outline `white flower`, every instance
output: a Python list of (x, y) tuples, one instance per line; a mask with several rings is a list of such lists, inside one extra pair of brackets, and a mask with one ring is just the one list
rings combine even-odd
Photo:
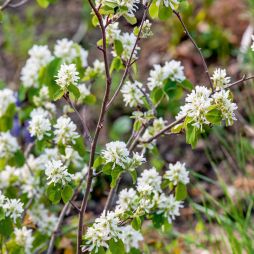
[(136, 152), (133, 152), (132, 163), (131, 161), (131, 166), (134, 168), (141, 166), (145, 161), (146, 163), (146, 160), (143, 155), (144, 154), (140, 154)]
[(38, 140), (42, 140), (44, 136), (45, 135), (49, 135), (49, 133), (48, 133), (51, 129), (51, 124), (49, 119), (48, 118), (48, 114), (46, 111), (42, 111), (34, 110), (31, 113), (31, 119), (29, 122), (29, 131), (32, 137), (35, 136), (36, 136)]
[(237, 121), (234, 111), (238, 108), (236, 104), (231, 101), (230, 96), (230, 92), (229, 90), (225, 91), (226, 90), (221, 90), (218, 92), (214, 93), (212, 97), (213, 101), (213, 102), (218, 108), (221, 111), (223, 120), (227, 122), (226, 123), (227, 125), (231, 125), (233, 124), (236, 119)]
[(78, 88), (80, 92), (80, 94), (79, 101), (81, 102), (88, 96), (91, 94), (90, 89), (86, 84), (80, 84), (79, 83)]
[(125, 143), (120, 141), (114, 141), (116, 142), (111, 142), (107, 144), (106, 145), (106, 149), (102, 151), (103, 158), (105, 159), (106, 163), (113, 163), (113, 167), (115, 167), (117, 165), (122, 166), (120, 167), (125, 168), (125, 164), (130, 162), (129, 153), (129, 152)]
[(138, 5), (140, 2), (140, 0), (108, 0), (108, 2), (116, 4), (117, 6), (121, 8), (122, 7), (127, 7), (128, 11), (127, 10), (128, 15), (133, 17), (135, 13), (138, 9)]
[(31, 59), (35, 60), (40, 67), (47, 65), (53, 58), (50, 51), (49, 50), (47, 45), (42, 46), (36, 45), (35, 45), (28, 51), (28, 55), (29, 54)]
[(147, 38), (153, 35), (152, 31), (151, 30), (152, 24), (148, 19), (146, 20), (145, 21), (142, 28), (141, 38)]
[(22, 68), (21, 73), (21, 81), (25, 88), (26, 87), (37, 87), (38, 85), (38, 80), (39, 71), (41, 67), (34, 59), (30, 58), (26, 61), (26, 62), (25, 66)]
[(227, 74), (225, 69), (219, 69), (219, 68), (215, 70), (212, 77), (211, 78), (213, 81), (215, 88), (219, 90), (223, 88), (224, 88), (224, 86), (230, 83), (231, 78), (226, 76), (228, 75)]
[(161, 188), (162, 178), (159, 174), (155, 168), (153, 168), (149, 170), (144, 170), (141, 175), (137, 180), (137, 188), (138, 192), (145, 192), (149, 193), (156, 192), (161, 192)]
[(61, 143), (65, 145), (69, 143), (75, 143), (75, 138), (76, 140), (79, 136), (76, 130), (77, 128), (77, 127), (72, 121), (69, 117), (62, 116), (57, 119), (57, 123), (54, 126), (55, 130), (54, 131), (55, 139), (56, 143)]
[(164, 75), (168, 78), (169, 78), (173, 81), (181, 82), (186, 79), (185, 78), (184, 71), (183, 73), (184, 68), (181, 64), (181, 63), (182, 62), (173, 60), (169, 62), (166, 62), (163, 68), (165, 73)]
[(34, 102), (37, 107), (42, 106), (43, 106), (44, 103), (50, 100), (48, 88), (45, 86), (41, 88), (38, 96), (34, 96), (33, 99)]
[(61, 58), (68, 63), (70, 63), (77, 57), (78, 57), (77, 51), (75, 47), (73, 46), (75, 45), (73, 41), (66, 39), (68, 38), (64, 38), (62, 39), (57, 41), (54, 48), (54, 55), (57, 57)]
[(7, 165), (4, 170), (0, 171), (0, 188), (5, 188), (10, 186), (14, 186), (19, 179), (19, 171), (15, 168)]
[[(178, 5), (179, 7), (180, 1), (178, 0), (163, 0), (164, 3), (165, 6), (168, 7), (170, 6), (173, 10), (177, 9)], [(161, 1), (162, 1), (162, 0), (157, 0), (156, 4), (158, 5), (156, 6), (159, 6)]]
[(14, 231), (16, 243), (20, 246), (24, 247), (25, 251), (27, 254), (31, 253), (32, 243), (33, 245), (34, 237), (32, 235), (32, 231), (31, 229), (27, 229), (24, 225), (21, 229), (15, 228)]
[(120, 35), (121, 31), (119, 28), (119, 24), (118, 22), (114, 22), (114, 23), (109, 24), (106, 29), (106, 36), (107, 40), (111, 45), (115, 40), (119, 40), (120, 39)]
[(119, 236), (123, 243), (124, 243), (125, 249), (127, 253), (129, 252), (131, 248), (135, 248), (138, 249), (139, 247), (139, 241), (143, 241), (143, 237), (141, 233), (140, 232), (133, 229), (132, 226), (128, 225), (127, 226), (121, 227), (121, 231), (120, 236)]
[(142, 88), (142, 83), (136, 81), (133, 83), (129, 81), (127, 81), (124, 85), (121, 90), (125, 104), (127, 107), (128, 105), (131, 107), (137, 107), (138, 105), (142, 105), (144, 104), (143, 100), (142, 100), (144, 96), (141, 90)]
[(137, 204), (136, 203), (138, 197), (136, 191), (134, 189), (130, 188), (131, 189), (123, 189), (119, 194), (119, 198), (117, 202), (117, 203), (122, 210), (125, 211), (129, 210), (133, 210), (135, 209)]
[(11, 218), (11, 220), (12, 218), (15, 224), (17, 219), (17, 218), (21, 218), (22, 214), (24, 210), (23, 207), (23, 203), (21, 203), (21, 201), (17, 199), (7, 199), (6, 202), (3, 207), (6, 213), (6, 216)]
[(67, 146), (65, 149), (65, 155), (62, 156), (62, 160), (66, 162), (67, 166), (68, 165), (71, 163), (73, 163), (74, 166), (79, 168), (80, 167), (81, 167), (83, 161), (78, 152), (71, 147), (72, 146)]
[(209, 123), (205, 117), (211, 105), (211, 100), (210, 96), (211, 94), (210, 90), (203, 86), (196, 86), (194, 90), (185, 98), (186, 104), (180, 108), (180, 111), (176, 118), (178, 120), (185, 116), (187, 116), (193, 119), (193, 126), (197, 127), (197, 128), (202, 130), (204, 124), (209, 124)]
[(176, 185), (179, 183), (188, 184), (190, 180), (189, 177), (189, 172), (186, 170), (185, 163), (182, 163), (178, 162), (174, 164), (169, 164), (169, 170), (165, 172), (164, 178), (167, 179), (175, 185)]
[(119, 226), (118, 228), (119, 219), (116, 217), (114, 212), (109, 212), (108, 211), (107, 216), (104, 211), (101, 216), (95, 220), (95, 222), (90, 228), (89, 226), (86, 234), (85, 237), (86, 241), (87, 239), (86, 245), (89, 246), (87, 251), (92, 251), (93, 249), (96, 253), (98, 249), (98, 248), (103, 247), (108, 248), (108, 244), (107, 241), (108, 241), (113, 238), (113, 239), (116, 238), (119, 232)]
[(0, 90), (0, 117), (2, 117), (4, 115), (11, 104), (15, 104), (16, 99), (12, 90), (8, 89), (2, 89), (4, 90)]
[(159, 214), (163, 214), (167, 219), (169, 223), (173, 223), (172, 222), (173, 219), (174, 221), (176, 216), (180, 216), (180, 208), (184, 207), (183, 206), (182, 201), (177, 201), (173, 195), (172, 194), (168, 196), (167, 197), (164, 193), (160, 195), (158, 205), (158, 212)]
[(30, 217), (33, 222), (33, 223), (37, 224), (38, 227), (40, 232), (49, 236), (50, 236), (55, 229), (56, 225), (57, 225), (58, 219), (54, 214), (50, 214), (50, 212), (41, 204), (37, 205), (37, 203), (32, 209), (28, 211)]
[(6, 158), (8, 159), (13, 156), (14, 153), (20, 148), (15, 137), (14, 137), (8, 132), (4, 132), (6, 133), (0, 133), (0, 158)]
[(6, 200), (6, 197), (3, 195), (1, 189), (0, 191), (0, 207), (4, 207), (3, 206)]
[(38, 157), (36, 161), (37, 163), (35, 164), (37, 168), (41, 169), (40, 170), (44, 169), (45, 171), (45, 166), (48, 161), (57, 160), (61, 160), (61, 157), (59, 153), (57, 148), (46, 148), (42, 154)]
[(151, 91), (156, 87), (162, 87), (163, 85), (164, 80), (166, 79), (164, 67), (163, 67), (160, 65), (155, 64), (153, 67), (154, 69), (151, 70), (148, 79), (148, 84), (147, 82), (148, 87)]
[[(126, 61), (130, 58), (132, 52), (136, 42), (137, 38), (133, 33), (124, 33), (120, 36), (120, 40), (122, 43), (123, 47), (123, 51), (121, 55), (121, 58)], [(132, 59), (137, 59), (137, 55), (139, 49), (140, 51), (140, 47), (136, 46), (134, 51)], [(116, 56), (116, 54), (117, 53), (113, 52), (113, 55)]]
[(45, 66), (53, 59), (51, 53), (48, 49), (48, 46), (42, 46), (34, 45), (29, 51), (30, 58), (27, 60), (25, 66), (22, 68), (21, 73), (21, 80), (24, 86), (27, 87), (37, 87), (38, 85), (38, 77), (40, 69)]
[(64, 185), (72, 180), (72, 176), (69, 172), (68, 174), (67, 167), (59, 160), (57, 161), (50, 161), (46, 164), (46, 168), (45, 173), (49, 181), (48, 184), (49, 185), (52, 183), (56, 184), (59, 183), (63, 185)]
[(56, 82), (61, 88), (65, 88), (72, 84), (73, 85), (77, 85), (77, 83), (79, 79), (79, 74), (77, 71), (76, 66), (75, 64), (71, 64), (67, 65), (68, 64), (62, 64), (59, 71), (58, 72)]
[(93, 68), (95, 72), (99, 74), (103, 74), (105, 70), (105, 66), (103, 62), (98, 60), (97, 58), (93, 63)]

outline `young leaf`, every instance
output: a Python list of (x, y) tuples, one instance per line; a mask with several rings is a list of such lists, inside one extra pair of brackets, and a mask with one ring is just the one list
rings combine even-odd
[(113, 239), (112, 238), (109, 242), (109, 249), (111, 253), (112, 254), (124, 254), (126, 253), (125, 250), (123, 242), (120, 240), (116, 241)]
[(134, 229), (138, 231), (139, 230), (140, 230), (142, 225), (142, 221), (141, 221), (140, 217), (136, 216), (138, 217), (136, 217), (133, 219), (131, 224)]
[(119, 40), (115, 40), (114, 43), (114, 48), (117, 55), (118, 56), (120, 57), (123, 51), (123, 46), (121, 41)]
[(111, 185), (111, 188), (114, 188), (116, 185), (117, 181), (121, 174), (122, 174), (123, 170), (120, 166), (115, 166), (114, 170), (113, 168), (111, 174), (112, 179), (111, 183), (110, 187)]
[(72, 198), (74, 192), (72, 187), (69, 185), (65, 185), (61, 193), (62, 198), (65, 204), (66, 203)]
[(219, 125), (221, 123), (222, 117), (221, 111), (215, 108), (211, 110), (206, 114), (206, 119), (211, 123), (217, 125)]
[(72, 84), (70, 84), (67, 88), (70, 93), (72, 93), (76, 100), (77, 99), (80, 97), (80, 92), (77, 86)]
[(187, 196), (187, 190), (186, 185), (185, 185), (182, 183), (178, 183), (177, 187), (176, 188), (176, 199), (180, 201), (185, 199)]

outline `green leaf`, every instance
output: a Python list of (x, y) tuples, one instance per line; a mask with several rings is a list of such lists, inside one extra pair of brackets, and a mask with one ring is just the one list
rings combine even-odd
[(189, 80), (186, 79), (180, 83), (177, 84), (182, 87), (182, 88), (187, 90), (190, 91), (192, 90), (194, 86), (193, 85)]
[(13, 225), (12, 220), (9, 217), (5, 218), (6, 219), (0, 221), (0, 235), (4, 236), (5, 237), (9, 237), (13, 231)]
[(61, 193), (62, 199), (64, 202), (65, 203), (67, 203), (72, 197), (74, 193), (74, 192), (73, 188), (69, 185), (65, 185)]
[(175, 96), (175, 92), (177, 88), (177, 84), (176, 82), (169, 79), (167, 79), (164, 83), (163, 91), (164, 91), (166, 95), (170, 98), (174, 98)]
[(47, 195), (50, 201), (52, 201), (52, 203), (56, 204), (60, 202), (61, 198), (61, 188), (60, 190), (59, 186), (56, 186), (52, 183), (48, 186), (47, 191)]
[(24, 165), (25, 161), (25, 157), (22, 151), (20, 150), (19, 150), (15, 152), (14, 155), (15, 165), (18, 167), (22, 167)]
[(116, 167), (112, 169), (111, 176), (112, 178), (111, 183), (110, 187), (111, 185), (111, 188), (114, 188), (116, 185), (118, 179), (123, 172), (124, 170), (119, 166), (114, 166)]
[(187, 196), (187, 190), (186, 185), (185, 185), (182, 183), (178, 183), (178, 185), (177, 185), (175, 193), (177, 194), (175, 194), (176, 196), (176, 200), (180, 201), (185, 199)]
[(123, 51), (123, 46), (121, 41), (119, 40), (115, 40), (114, 43), (114, 48), (117, 55), (117, 56), (121, 57), (121, 55)]
[(93, 166), (94, 169), (96, 169), (104, 163), (104, 159), (100, 156), (98, 156), (95, 160)]
[(163, 4), (161, 4), (159, 8), (159, 15), (158, 15), (160, 20), (166, 20), (173, 15), (172, 14), (171, 8), (167, 7)]
[(103, 173), (107, 175), (111, 175), (113, 167), (113, 163), (107, 163), (107, 165), (106, 163), (102, 169)]
[(75, 143), (73, 145), (74, 150), (76, 150), (82, 158), (86, 153), (86, 151), (83, 137), (79, 136), (76, 140), (75, 138)]
[(222, 115), (221, 111), (216, 108), (215, 108), (211, 110), (206, 114), (206, 119), (211, 123), (217, 125), (219, 125), (221, 123), (222, 119)]
[(155, 19), (158, 18), (159, 12), (159, 6), (157, 5), (157, 1), (153, 1), (149, 9), (149, 13), (151, 17), (151, 18)]
[(134, 25), (138, 22), (137, 21), (136, 17), (129, 16), (128, 14), (124, 14), (123, 16), (126, 20), (126, 21), (132, 25)]
[(196, 145), (200, 134), (200, 132), (195, 126), (194, 127), (191, 123), (187, 125), (186, 130), (186, 141), (189, 145), (190, 143), (193, 149)]
[(152, 221), (155, 228), (161, 228), (162, 224), (163, 226), (164, 221), (163, 214), (154, 214), (152, 218)]
[(38, 3), (40, 7), (45, 8), (47, 8), (49, 4), (49, 1), (47, 0), (37, 0), (37, 4)]
[(3, 208), (1, 206), (0, 209), (0, 221), (4, 219), (5, 217), (5, 213)]
[(131, 170), (129, 170), (129, 172), (132, 178), (133, 184), (135, 184), (137, 180), (137, 173), (135, 169)]
[(0, 132), (5, 132), (11, 129), (12, 129), (13, 123), (13, 118), (11, 117), (3, 116), (5, 117), (1, 117), (0, 120)]
[(172, 128), (171, 127), (171, 132), (175, 134), (177, 134), (181, 132), (181, 131), (184, 127), (184, 123), (179, 123), (181, 124), (178, 124)]
[(163, 97), (163, 90), (161, 88), (157, 87), (156, 87), (152, 90), (151, 95), (151, 99), (154, 104), (157, 104)]
[(134, 131), (137, 132), (139, 131), (142, 126), (142, 121), (140, 120), (135, 120), (133, 127)]
[(77, 100), (80, 96), (80, 92), (77, 86), (72, 84), (70, 84), (67, 88), (70, 93), (73, 94), (73, 95)]
[(91, 94), (85, 97), (83, 102), (88, 105), (92, 105), (96, 103), (96, 97), (93, 95)]
[(112, 254), (123, 254), (127, 253), (125, 252), (125, 248), (123, 242), (120, 240), (116, 241), (113, 239), (112, 238), (109, 242), (109, 249)]
[(91, 253), (92, 254), (105, 254), (106, 253), (103, 247), (100, 247), (100, 249), (99, 247), (97, 251), (93, 250)]
[(115, 57), (112, 62), (110, 68), (110, 72), (111, 74), (114, 70), (118, 71), (122, 69), (123, 67), (122, 61), (120, 57)]
[(139, 216), (135, 217), (134, 217), (132, 221), (131, 225), (134, 229), (138, 231), (139, 230), (141, 229), (142, 225), (142, 221)]

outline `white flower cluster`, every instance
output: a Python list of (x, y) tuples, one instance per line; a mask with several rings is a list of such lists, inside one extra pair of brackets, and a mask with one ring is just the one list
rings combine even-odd
[(73, 85), (77, 85), (77, 83), (79, 79), (79, 73), (77, 72), (76, 65), (74, 64), (62, 64), (58, 72), (56, 82), (62, 89), (68, 88), (67, 87), (72, 84)]
[(16, 244), (24, 248), (25, 252), (25, 253), (30, 254), (31, 252), (32, 247), (34, 239), (34, 237), (32, 235), (32, 231), (31, 229), (27, 229), (24, 225), (21, 229), (17, 228), (14, 229), (15, 239)]
[(135, 12), (138, 10), (138, 5), (140, 2), (140, 0), (110, 0), (102, 1), (98, 0), (100, 1), (96, 1), (101, 3), (105, 2), (105, 3), (107, 2), (113, 4), (121, 10), (121, 7), (123, 10), (123, 6), (125, 8), (127, 8), (127, 14), (132, 17), (134, 17)]
[(141, 165), (145, 160), (142, 155), (136, 154), (138, 153), (133, 153), (133, 158), (130, 157), (130, 153), (125, 143), (120, 141), (115, 141), (107, 144), (106, 145), (106, 149), (102, 151), (102, 156), (106, 163), (113, 163), (113, 168), (117, 165), (125, 169), (128, 168), (134, 169), (133, 168)]
[(208, 120), (206, 119), (206, 115), (208, 112), (211, 105), (211, 97), (210, 99), (211, 92), (210, 90), (203, 86), (196, 86), (194, 90), (188, 95), (187, 96), (185, 100), (186, 104), (180, 108), (180, 111), (176, 118), (178, 120), (185, 116), (187, 116), (193, 119), (193, 126), (197, 127), (197, 128), (202, 130), (202, 129), (205, 124), (209, 124)]
[(84, 246), (84, 250), (93, 251), (97, 252), (100, 247), (108, 248), (109, 247), (108, 243), (110, 239), (116, 240), (121, 239), (125, 247), (126, 253), (130, 251), (131, 248), (138, 248), (138, 242), (143, 240), (141, 233), (135, 230), (130, 226), (119, 226), (120, 220), (114, 212), (108, 212), (106, 215), (104, 211), (101, 216), (95, 220), (95, 223), (90, 227), (89, 227), (85, 236), (86, 242), (86, 246)]
[(144, 104), (143, 99), (144, 95), (141, 90), (143, 89), (142, 87), (142, 83), (141, 83), (137, 81), (133, 82), (127, 81), (124, 85), (121, 90), (125, 104), (127, 107), (128, 105), (131, 107), (137, 107), (138, 105), (142, 105)]
[(233, 103), (230, 97), (230, 91), (226, 91), (223, 89), (216, 92), (212, 94), (210, 90), (203, 86), (196, 86), (194, 90), (185, 98), (186, 104), (180, 108), (180, 111), (176, 118), (178, 120), (186, 116), (192, 119), (193, 123), (191, 124), (202, 131), (204, 125), (208, 125), (209, 121), (207, 120), (206, 115), (208, 113), (212, 106), (216, 106), (216, 108), (220, 110), (222, 115), (222, 120), (226, 121), (226, 125), (232, 125), (236, 118), (234, 112), (237, 108), (237, 104)]
[(59, 184), (64, 185), (71, 181), (73, 177), (68, 171), (66, 166), (64, 165), (63, 165), (62, 161), (58, 160), (56, 161), (50, 161), (46, 164), (46, 168), (45, 173), (47, 177), (47, 180), (49, 180), (48, 184), (49, 186), (52, 182), (55, 186), (55, 184)]
[(14, 137), (8, 132), (4, 132), (6, 133), (0, 133), (0, 158), (3, 158), (8, 159), (12, 157), (16, 151), (20, 148), (15, 137)]
[[(163, 214), (164, 218), (171, 224), (175, 217), (180, 215), (179, 210), (183, 206), (181, 201), (177, 201), (173, 195), (170, 195), (168, 198), (163, 192), (161, 186), (162, 182), (162, 178), (159, 173), (153, 168), (149, 170), (144, 170), (140, 177), (139, 177), (137, 181), (136, 192), (133, 188), (128, 190), (126, 189), (122, 190), (119, 195), (119, 199), (117, 202), (116, 212), (117, 210), (120, 215), (126, 213), (133, 212), (137, 215), (141, 215), (153, 213)], [(166, 174), (162, 177), (166, 179)]]
[(184, 68), (179, 61), (172, 60), (168, 62), (167, 62), (162, 66), (157, 64), (153, 65), (154, 69), (150, 71), (150, 74), (148, 78), (148, 87), (151, 91), (152, 90), (156, 87), (163, 87), (164, 81), (167, 79), (178, 82), (181, 82), (185, 80), (184, 69)]
[(23, 203), (21, 203), (21, 201), (17, 199), (10, 199), (4, 196), (0, 190), (0, 206), (2, 207), (6, 217), (10, 217), (14, 222), (14, 224), (19, 217), (20, 219), (24, 210), (23, 207)]
[(147, 19), (146, 21), (145, 19), (141, 32), (141, 38), (147, 38), (153, 35), (153, 32), (151, 31), (152, 23)]
[(54, 48), (54, 55), (62, 59), (67, 63), (71, 63), (74, 59), (80, 57), (82, 64), (83, 68), (87, 66), (87, 59), (88, 53), (86, 50), (76, 43), (72, 41), (67, 39), (68, 38), (64, 38), (60, 40), (57, 40), (56, 44)]
[(230, 83), (231, 78), (226, 76), (228, 75), (227, 74), (225, 69), (221, 69), (219, 68), (215, 70), (212, 77), (211, 78), (213, 81), (213, 83), (217, 91), (218, 90), (223, 89), (225, 86), (226, 85)]
[(49, 118), (50, 117), (47, 111), (46, 111), (41, 108), (37, 108), (33, 110), (30, 115), (31, 116), (31, 120), (29, 122), (29, 130), (32, 137), (37, 137), (38, 140), (42, 140), (45, 134), (46, 135), (51, 135), (48, 133), (51, 129), (51, 124)]
[[(69, 68), (62, 69), (62, 74), (66, 74), (67, 71), (71, 72), (76, 74), (73, 67), (68, 65), (72, 63), (75, 59), (80, 58), (83, 67), (87, 67), (87, 60), (88, 52), (79, 45), (70, 40), (65, 38), (57, 41), (54, 50), (54, 55), (53, 57), (51, 53), (47, 46), (42, 46), (34, 45), (29, 51), (29, 58), (26, 62), (25, 66), (22, 69), (21, 74), (21, 78), (22, 84), (26, 87), (38, 87), (38, 80), (40, 69), (44, 67), (56, 57), (61, 58), (62, 60)], [(65, 80), (65, 82), (69, 81), (65, 75), (61, 75), (58, 81), (61, 85)]]
[(221, 90), (212, 95), (213, 103), (214, 104), (219, 108), (222, 114), (222, 120), (224, 120), (228, 126), (232, 125), (234, 122), (235, 121), (237, 120), (234, 112), (236, 111), (238, 107), (237, 107), (236, 103), (233, 103), (230, 97), (230, 90), (224, 91), (226, 90)]
[(173, 185), (177, 185), (179, 183), (185, 184), (185, 185), (189, 183), (190, 179), (189, 178), (189, 172), (186, 170), (185, 163), (178, 162), (174, 164), (169, 164), (169, 170), (165, 172), (164, 178), (169, 180), (169, 181), (173, 183)]
[(172, 7), (170, 8), (174, 10), (177, 9), (180, 3), (180, 0), (162, 0), (157, 0), (156, 4), (159, 6), (161, 2), (162, 1), (163, 1), (164, 5), (167, 7)]
[[(141, 138), (142, 141), (146, 141), (148, 140), (159, 132), (165, 128), (166, 120), (165, 122), (163, 118), (157, 118), (159, 119), (154, 119), (153, 124), (153, 125), (148, 127)], [(156, 140), (153, 141), (153, 142), (145, 144), (145, 143), (140, 145), (140, 146), (145, 148), (152, 149), (156, 143)]]
[(30, 219), (31, 217), (32, 222), (38, 226), (40, 232), (49, 236), (51, 235), (57, 225), (58, 219), (55, 215), (50, 213), (44, 206), (43, 204), (36, 204), (32, 209), (28, 211), (29, 215)]
[(76, 140), (79, 136), (76, 130), (77, 130), (77, 127), (70, 118), (65, 116), (62, 116), (57, 119), (57, 123), (54, 125), (55, 131), (54, 129), (55, 141), (56, 143), (60, 143), (64, 145), (66, 145), (70, 143), (75, 144), (75, 138)]
[(12, 90), (8, 89), (2, 89), (4, 90), (0, 90), (0, 117), (1, 117), (6, 114), (6, 112), (11, 104), (14, 104), (16, 101), (16, 97), (15, 99), (14, 92)]
[(38, 85), (38, 78), (40, 69), (48, 64), (53, 58), (50, 51), (49, 52), (48, 46), (42, 46), (34, 45), (28, 52), (30, 57), (26, 62), (25, 66), (22, 68), (21, 73), (21, 80), (24, 86), (27, 87), (37, 87)]

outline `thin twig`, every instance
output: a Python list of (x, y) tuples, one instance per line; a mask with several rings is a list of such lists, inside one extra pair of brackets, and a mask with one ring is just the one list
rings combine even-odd
[(228, 89), (234, 86), (245, 82), (250, 80), (254, 79), (254, 76), (246, 77), (244, 74), (243, 78), (237, 81), (226, 86), (225, 89)]
[(89, 130), (87, 126), (86, 122), (80, 114), (79, 112), (72, 101), (70, 99), (68, 95), (64, 95), (64, 98), (66, 101), (75, 112), (80, 120), (82, 124), (84, 130), (84, 134), (85, 138), (87, 138), (89, 142), (90, 146), (92, 142), (92, 138)]
[(173, 12), (177, 17), (181, 24), (183, 28), (185, 33), (189, 38), (199, 53), (200, 57), (201, 57), (203, 66), (205, 70), (206, 75), (208, 79), (210, 87), (211, 87), (212, 91), (214, 90), (213, 83), (209, 74), (208, 67), (206, 63), (205, 59), (200, 48), (199, 48), (197, 44), (189, 32), (179, 12), (173, 10)]
[(82, 253), (81, 247), (82, 241), (83, 232), (84, 218), (84, 213), (85, 213), (91, 188), (93, 176), (93, 171), (92, 167), (94, 162), (97, 143), (100, 132), (103, 127), (103, 124), (106, 111), (106, 107), (109, 99), (111, 84), (111, 77), (109, 69), (109, 65), (107, 57), (106, 31), (103, 22), (102, 16), (96, 8), (92, 1), (93, 0), (88, 0), (90, 5), (98, 19), (101, 31), (103, 44), (102, 46), (102, 50), (105, 68), (106, 78), (106, 87), (104, 96), (100, 113), (93, 140), (91, 146), (91, 150), (88, 169), (87, 180), (87, 185), (85, 193), (82, 202), (79, 215), (78, 231), (77, 242), (77, 253), (80, 254)]
[(151, 4), (151, 2), (149, 2), (145, 7), (144, 13), (143, 16), (140, 26), (138, 34), (132, 50), (129, 58), (126, 64), (126, 66), (125, 70), (118, 87), (117, 89), (110, 100), (107, 104), (107, 110), (113, 102), (119, 93), (128, 75), (129, 69), (131, 67), (132, 63), (132, 59), (135, 51), (142, 32), (142, 29), (147, 16), (148, 11)]

